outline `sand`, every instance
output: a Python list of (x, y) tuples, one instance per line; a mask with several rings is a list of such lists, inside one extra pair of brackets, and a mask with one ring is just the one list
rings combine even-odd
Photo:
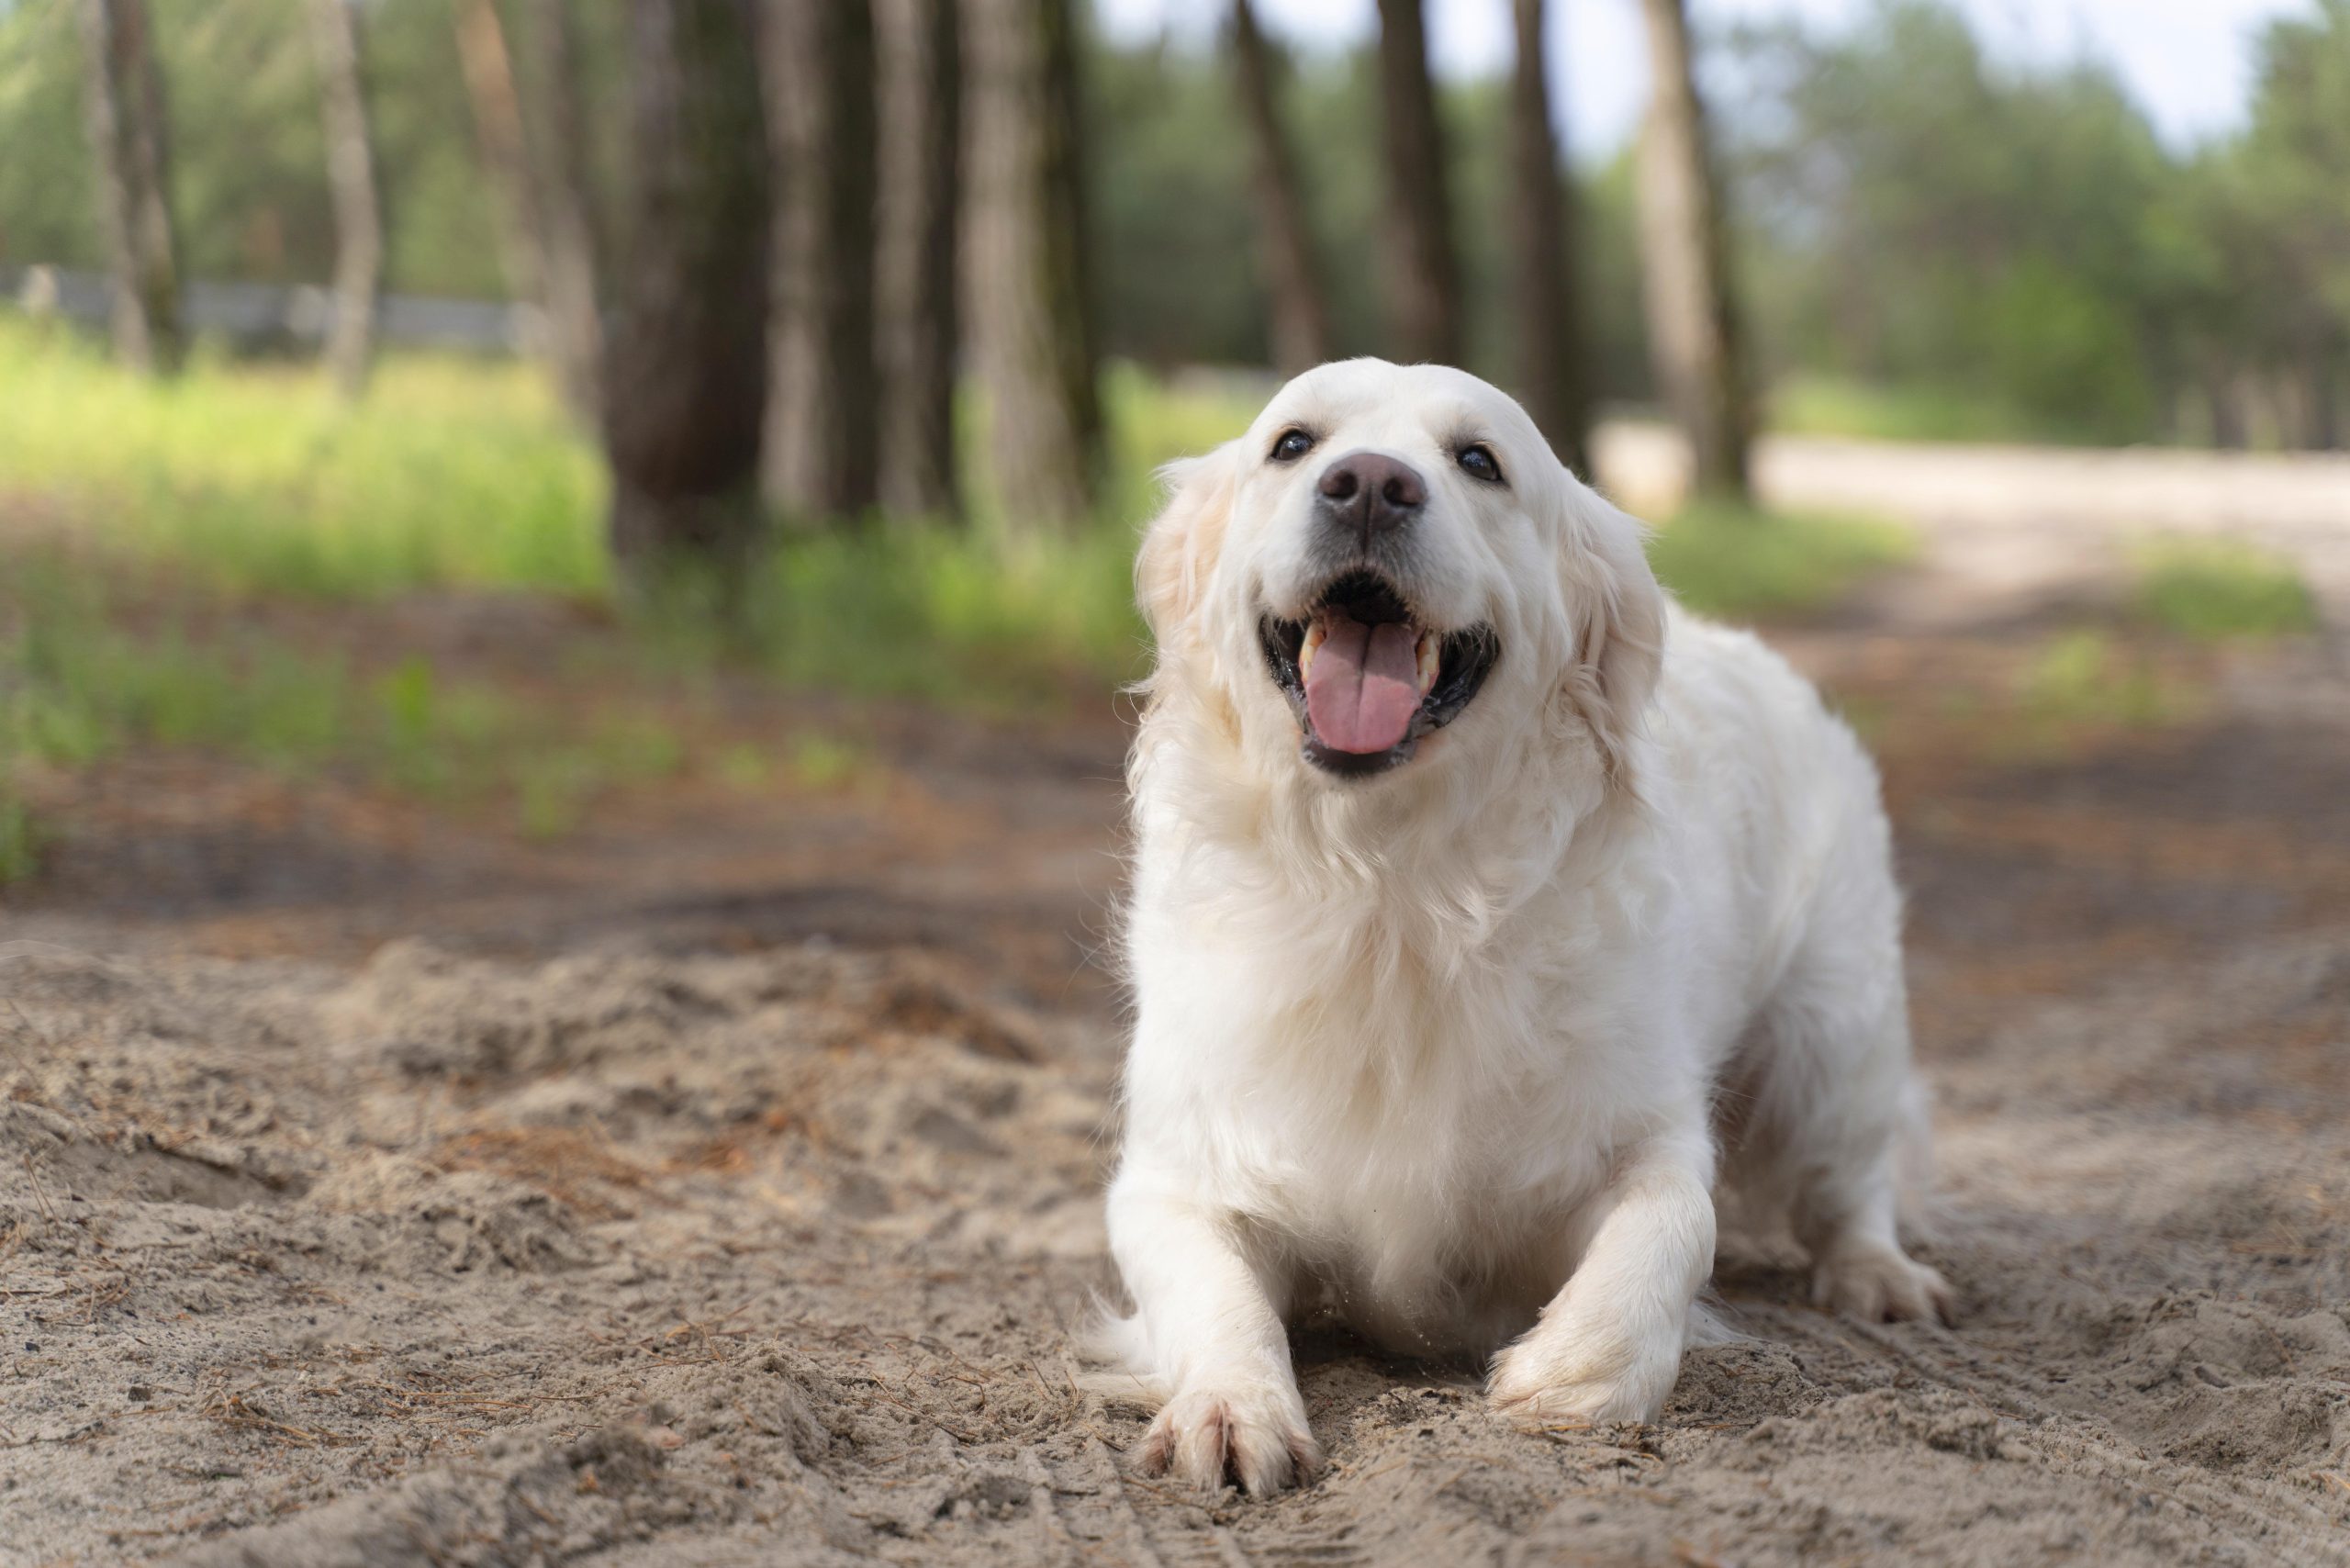
[(1486, 1412), (1473, 1369), (1393, 1362), (1327, 1332), (1300, 1336), (1303, 1387), (1333, 1466), (1312, 1488), (1267, 1504), (1195, 1495), (1125, 1472), (1144, 1413), (1084, 1387), (1070, 1335), (1107, 1273), (1098, 1202), (1110, 1147), (1113, 1025), (1022, 1007), (978, 969), (923, 952), (843, 952), (820, 944), (733, 955), (591, 946), (542, 962), (393, 943), (362, 966), (13, 951), (0, 965), (0, 1562), (242, 1564), (1198, 1563), (2345, 1563), (2350, 1540), (2350, 929), (2320, 929), (2107, 969), (2064, 995), (1986, 999), (1980, 966), (1928, 952), (1916, 977), (1940, 1107), (1942, 1177), (1930, 1258), (1961, 1293), (1957, 1326), (1871, 1327), (1819, 1316), (1772, 1259), (1726, 1256), (1719, 1291), (1744, 1339), (1695, 1351), (1657, 1425), (1528, 1435)]

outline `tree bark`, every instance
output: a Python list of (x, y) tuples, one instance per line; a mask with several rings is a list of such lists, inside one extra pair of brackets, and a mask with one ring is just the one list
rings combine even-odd
[(166, 120), (150, 19), (143, 0), (80, 0), (75, 9), (84, 48), (85, 124), (97, 185), (99, 227), (107, 251), (113, 283), (111, 329), (117, 357), (141, 373), (168, 374), (177, 369), (184, 351)]
[(634, 205), (625, 263), (618, 274), (604, 427), (612, 480), (610, 543), (625, 579), (642, 588), (679, 561), (716, 567), (722, 584), (738, 582), (758, 532), (758, 454), (767, 390), (768, 235), (771, 213), (756, 40), (756, 0), (631, 0), (630, 122)]
[(2341, 398), (2341, 379), (2346, 357), (2341, 342), (2328, 334), (2322, 336), (2308, 365), (2303, 445), (2312, 451), (2339, 451), (2344, 446), (2344, 428)]
[(382, 283), (384, 241), (373, 148), (362, 74), (358, 21), (350, 0), (308, 0), (313, 48), (317, 64), (336, 241), (332, 322), (327, 346), (328, 364), (343, 397), (355, 399), (364, 390), (374, 355), (377, 303)]
[(1516, 53), (1510, 105), (1510, 141), (1515, 193), (1510, 214), (1517, 319), (1514, 325), (1522, 357), (1518, 370), (1521, 399), (1561, 461), (1580, 475), (1589, 476), (1590, 394), (1586, 351), (1578, 311), (1571, 188), (1555, 138), (1543, 50), (1545, 0), (1515, 0)]
[(968, 311), (979, 375), (986, 392), (991, 476), (1008, 524), (1016, 531), (1074, 527), (1091, 510), (1101, 434), (1079, 157), (1079, 89), (1072, 0), (978, 0), (969, 63), (973, 95), (968, 249), (972, 292)]
[(547, 267), (533, 196), (528, 149), (511, 54), (494, 0), (455, 0), (454, 22), (461, 68), (472, 110), (477, 150), (487, 184), (500, 263), (511, 301), (533, 313), (526, 351), (554, 364), (553, 336), (545, 316)]
[(2250, 425), (2240, 372), (2222, 353), (2214, 353), (2208, 356), (2204, 385), (2210, 413), (2211, 445), (2218, 450), (2246, 450), (2250, 444)]
[(878, 505), (879, 409), (875, 327), (876, 193), (878, 184), (875, 42), (871, 0), (781, 0), (779, 15), (771, 2), (765, 72), (776, 164), (785, 172), (775, 221), (789, 241), (779, 250), (776, 290), (785, 313), (773, 344), (778, 384), (800, 393), (771, 404), (767, 493), (780, 508), (812, 519), (855, 519)]
[(962, 102), (958, 0), (885, 0), (878, 11), (882, 66), (881, 191), (877, 269), (878, 342), (882, 375), (882, 428), (891, 458), (881, 469), (879, 498), (884, 507), (902, 515), (950, 518), (960, 514), (954, 410), (958, 326), (957, 243), (961, 172)]
[(1405, 360), (1457, 364), (1461, 355), (1459, 269), (1450, 234), (1450, 211), (1443, 140), (1427, 62), (1422, 0), (1378, 0), (1381, 21), (1379, 54), (1389, 196), (1387, 276), (1397, 353)]
[(1250, 131), (1253, 154), (1253, 192), (1257, 209), (1259, 269), (1269, 299), (1271, 344), (1277, 366), (1284, 375), (1293, 375), (1330, 359), (1332, 342), (1326, 297), (1312, 245), (1294, 158), (1278, 113), (1274, 54), (1259, 29), (1250, 0), (1234, 0), (1232, 27), (1235, 74), (1241, 107)]
[(581, 421), (592, 430), (600, 418), (602, 389), (601, 262), (587, 165), (587, 129), (581, 114), (572, 13), (576, 0), (526, 0), (522, 30), (532, 94), (525, 141), (532, 151), (549, 352), (566, 399)]
[(1695, 84), (1683, 0), (1644, 0), (1653, 84), (1651, 101), (1639, 151), (1639, 200), (1645, 267), (1645, 295), (1652, 359), (1658, 382), (1692, 446), (1692, 494), (1745, 505), (1751, 500), (1750, 460), (1752, 423), (1739, 315), (1729, 277), (1726, 223), (1704, 108)]

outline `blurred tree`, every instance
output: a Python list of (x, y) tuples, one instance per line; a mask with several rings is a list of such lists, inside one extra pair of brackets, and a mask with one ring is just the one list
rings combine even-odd
[(1749, 455), (1752, 420), (1721, 199), (1705, 110), (1696, 84), (1683, 0), (1644, 0), (1652, 83), (1651, 103), (1639, 147), (1639, 195), (1650, 340), (1658, 382), (1692, 446), (1692, 489), (1701, 495), (1744, 504), (1750, 497)]
[(1258, 25), (1250, 0), (1233, 0), (1231, 35), (1237, 87), (1251, 140), (1259, 278), (1267, 295), (1274, 364), (1284, 375), (1293, 375), (1332, 357), (1329, 314), (1292, 151), (1278, 112), (1275, 59)]
[(2317, 0), (2312, 15), (2282, 17), (2270, 23), (2259, 40), (2252, 123), (2238, 152), (2241, 195), (2268, 244), (2264, 335), (2273, 367), (2287, 386), (2292, 418), (2281, 435), (2306, 447), (2340, 448), (2350, 436), (2344, 422), (2345, 377), (2350, 377), (2350, 0)]
[[(337, 253), (317, 70), (306, 0), (221, 0), (158, 6), (149, 2), (158, 70), (170, 85), (167, 103), (175, 253), (182, 277), (279, 283), (330, 280)], [(397, 292), (499, 297), (506, 287), (447, 0), (361, 0), (367, 104), (386, 244), (386, 287)], [(75, 24), (82, 0), (0, 0), (0, 262), (105, 266), (82, 111), (83, 53)], [(576, 40), (588, 99), (619, 99), (626, 7), (574, 4), (564, 6)], [(608, 212), (615, 206), (622, 115), (588, 115), (577, 142), (586, 158), (591, 208)], [(518, 50), (525, 120), (535, 120), (534, 50)]]
[(617, 277), (603, 426), (612, 480), (610, 539), (623, 577), (641, 588), (681, 559), (714, 566), (722, 585), (735, 585), (758, 532), (758, 462), (767, 389), (768, 236), (771, 210), (756, 35), (756, 0), (630, 0), (630, 118), (632, 198), (624, 260)]
[(1963, 17), (1939, 0), (1887, 0), (1860, 28), (1821, 39), (1795, 27), (1762, 29), (1742, 41), (1750, 75), (1779, 85), (1756, 118), (1770, 132), (1749, 138), (1741, 170), (1750, 271), (1778, 360), (1984, 406), (2014, 429), (2075, 439), (2138, 440), (2154, 433), (2168, 378), (2183, 379), (2186, 360), (2173, 351), (2193, 289), (2220, 286), (2179, 222), (2210, 223), (2223, 209), (2217, 200), (2174, 209), (2167, 238), (2159, 201), (2165, 188), (2183, 196), (2191, 175), (2170, 165), (2149, 126), (2107, 73), (2087, 66), (2030, 74), (1994, 71)]
[(978, 375), (984, 390), (991, 476), (1006, 521), (1015, 530), (1073, 527), (1090, 514), (1098, 476), (1102, 431), (1091, 313), (1080, 129), (1079, 40), (1072, 0), (980, 0), (973, 6), (968, 252), (971, 271), (968, 323)]
[(176, 369), (183, 353), (176, 240), (171, 199), (169, 147), (161, 79), (144, 0), (79, 0), (78, 14), (84, 50), (84, 114), (96, 182), (100, 224), (114, 280), (112, 330), (117, 354), (140, 372), (169, 373)]
[(880, 465), (879, 501), (899, 515), (945, 517), (959, 515), (954, 407), (958, 326), (957, 243), (961, 174), (962, 79), (959, 0), (883, 0), (877, 9), (882, 100), (877, 290), (882, 396), (879, 427), (890, 455)]
[[(1257, 232), (1250, 199), (1249, 144), (1235, 116), (1232, 81), (1225, 62), (1156, 41), (1126, 49), (1096, 48), (1088, 57), (1089, 140), (1086, 150), (1087, 201), (1100, 265), (1091, 267), (1103, 353), (1161, 367), (1183, 364), (1272, 364), (1265, 299), (1255, 267), (1247, 264)], [(1325, 195), (1307, 181), (1309, 203)]]
[(1427, 60), (1422, 0), (1380, 0), (1379, 51), (1382, 123), (1390, 204), (1385, 236), (1395, 353), (1403, 360), (1458, 364), (1463, 355), (1459, 268), (1451, 235), (1451, 211), (1444, 144)]
[[(543, 308), (547, 274), (520, 103), (505, 29), (494, 0), (454, 0), (454, 28), (481, 165), (489, 187), (499, 254), (510, 298)], [(551, 340), (532, 345), (552, 358)]]
[(778, 322), (773, 335), (775, 399), (771, 400), (764, 485), (769, 500), (789, 515), (825, 520), (856, 519), (878, 504), (879, 416), (875, 313), (876, 194), (878, 182), (875, 36), (871, 0), (781, 0), (768, 8), (764, 76), (770, 95), (768, 119), (776, 165)]
[(1563, 463), (1582, 476), (1591, 474), (1588, 440), (1591, 417), (1585, 369), (1587, 355), (1580, 336), (1567, 179), (1558, 154), (1545, 68), (1543, 0), (1515, 0), (1516, 53), (1509, 107), (1513, 197), (1509, 204), (1515, 265), (1515, 298), (1520, 360), (1516, 381), (1521, 399)]
[(377, 298), (383, 275), (383, 228), (362, 71), (358, 24), (351, 0), (308, 0), (313, 51), (317, 60), (329, 178), (335, 215), (336, 250), (333, 281), (333, 320), (327, 346), (328, 364), (344, 398), (356, 398), (364, 389), (373, 356)]
[(580, 106), (580, 81), (572, 0), (526, 0), (521, 33), (528, 67), (520, 78), (527, 94), (526, 140), (531, 154), (543, 273), (543, 284), (551, 353), (567, 403), (590, 429), (600, 421), (603, 342), (598, 234), (588, 163), (589, 143)]

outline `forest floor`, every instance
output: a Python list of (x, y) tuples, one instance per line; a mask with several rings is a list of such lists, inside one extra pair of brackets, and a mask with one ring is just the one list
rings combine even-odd
[[(2350, 1559), (2350, 686), (2338, 644), (2155, 641), (2098, 616), (2094, 590), (2053, 606), (1994, 596), (1922, 564), (1774, 641), (1827, 688), (1883, 759), (1908, 889), (1918, 1049), (1940, 1100), (1935, 1262), (1959, 1291), (1956, 1326), (1867, 1327), (1819, 1315), (1773, 1260), (1726, 1255), (1718, 1284), (1744, 1340), (1693, 1352), (1658, 1424), (1528, 1435), (1484, 1409), (1473, 1368), (1397, 1361), (1322, 1331), (1296, 1346), (1310, 1415), (1333, 1464), (1314, 1486), (1269, 1503), (1194, 1495), (1125, 1469), (1145, 1413), (1082, 1387), (1070, 1329), (1108, 1290), (1098, 1194), (1113, 1146), (1119, 997), (1100, 951), (1117, 887), (1123, 721), (1108, 698), (1026, 722), (744, 690), (722, 704), (733, 729), (854, 733), (855, 767), (745, 791), (675, 776), (618, 791), (554, 842), (326, 775), (294, 778), (181, 750), (114, 755), (46, 803), (55, 832), (40, 875), (0, 901), (0, 1563), (695, 1564), (844, 1562), (1347, 1564), (1453, 1561), (1673, 1564), (2339, 1563)], [(605, 632), (448, 598), (353, 610), (295, 636), (429, 642), (455, 671), (540, 666), (548, 644)]]

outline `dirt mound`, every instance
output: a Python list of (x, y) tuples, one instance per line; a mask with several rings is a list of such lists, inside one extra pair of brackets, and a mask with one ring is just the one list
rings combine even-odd
[(1070, 1331), (1107, 1277), (1099, 1217), (1113, 1042), (1011, 1005), (934, 957), (803, 949), (726, 957), (590, 951), (525, 965), (399, 943), (352, 974), (291, 964), (119, 963), (36, 953), (0, 970), (0, 1484), (11, 1527), (0, 1561), (285, 1564), (1418, 1561), (1499, 1554), (1633, 1563), (2337, 1562), (2350, 1523), (2349, 932), (2282, 938), (2203, 963), (2117, 967), (2092, 991), (1981, 1009), (1964, 964), (1922, 964), (1917, 1002), (1943, 1100), (1941, 1239), (1929, 1253), (1963, 1292), (1959, 1327), (1855, 1326), (1809, 1310), (1799, 1281), (1758, 1260), (1725, 1261), (1720, 1293), (1741, 1338), (1694, 1350), (1659, 1425), (1526, 1435), (1487, 1413), (1471, 1369), (1395, 1362), (1318, 1330), (1299, 1338), (1302, 1382), (1334, 1466), (1312, 1489), (1266, 1506), (1186, 1495), (1123, 1472), (1146, 1415), (1080, 1383)]

